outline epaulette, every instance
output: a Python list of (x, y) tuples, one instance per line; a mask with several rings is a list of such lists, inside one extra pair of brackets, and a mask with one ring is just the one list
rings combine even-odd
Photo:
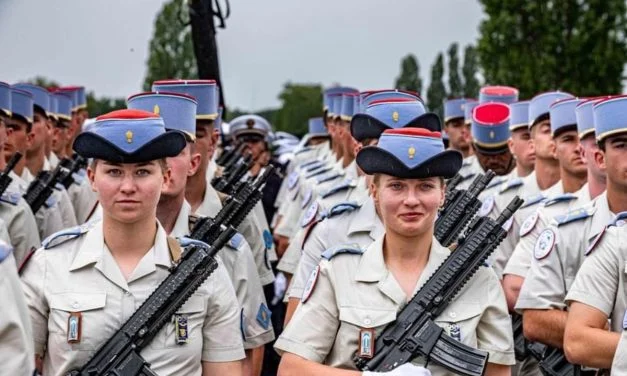
[(83, 176), (78, 173), (73, 173), (72, 176), (74, 185), (75, 184), (80, 186), (86, 181), (85, 176)]
[(358, 180), (349, 178), (344, 180), (338, 184), (323, 192), (319, 195), (323, 198), (326, 198), (334, 194), (357, 186), (357, 181)]
[(461, 173), (460, 171), (460, 176), (463, 178), (459, 181), (461, 182), (465, 181), (476, 176), (477, 174), (474, 172), (470, 171), (466, 173)]
[(609, 225), (611, 227), (615, 226), (616, 227), (622, 227), (627, 221), (627, 211), (625, 211), (617, 214), (616, 216)]
[(96, 222), (88, 222), (79, 226), (74, 227), (62, 230), (51, 235), (42, 242), (42, 247), (45, 249), (50, 249), (62, 244), (68, 241), (76, 238), (81, 236), (86, 233), (93, 228)]
[(325, 260), (330, 260), (337, 255), (342, 254), (357, 254), (361, 255), (365, 251), (357, 244), (342, 244), (330, 248), (326, 250), (322, 253), (322, 258), (327, 259)]
[(323, 162), (317, 159), (313, 159), (302, 163), (298, 166), (299, 169), (303, 169), (310, 166), (316, 164), (316, 163), (320, 163)]
[(486, 187), (485, 190), (490, 189), (506, 182), (509, 178), (508, 176), (500, 176), (493, 179), (490, 182)]
[(4, 190), (6, 191), (0, 197), (0, 201), (11, 204), (12, 205), (17, 205), (21, 196), (18, 192), (9, 192), (8, 190)]
[(519, 187), (519, 186), (523, 185), (523, 181), (522, 179), (517, 177), (518, 178), (514, 178), (510, 179), (504, 183), (503, 184), (499, 191), (499, 195), (513, 188)]
[(242, 243), (244, 239), (244, 237), (239, 233), (237, 233), (229, 240), (228, 245), (232, 248), (236, 250), (239, 248)]
[(335, 205), (329, 210), (326, 216), (327, 218), (331, 218), (339, 215), (346, 212), (350, 212), (355, 210), (361, 207), (360, 203), (354, 202), (343, 202)]
[(65, 188), (62, 184), (57, 182), (54, 187), (57, 191), (61, 191), (66, 189)]
[(330, 172), (321, 176), (317, 178), (317, 183), (319, 184), (327, 182), (342, 176), (346, 173), (343, 172), (335, 171), (330, 171)]
[(552, 196), (549, 197), (542, 203), (544, 207), (552, 206), (553, 205), (560, 202), (569, 201), (574, 199), (578, 199), (576, 195), (572, 193), (566, 193), (562, 194), (559, 194)]
[(289, 175), (288, 180), (288, 190), (291, 190), (296, 187), (297, 184), (299, 179), (299, 175), (297, 171), (294, 171)]
[(317, 160), (316, 163), (313, 163), (304, 168), (304, 170), (306, 173), (310, 173), (315, 171), (326, 166), (327, 164), (326, 162), (321, 160)]
[(53, 196), (55, 195), (50, 195), (46, 200), (44, 204), (45, 207), (47, 208), (51, 208), (55, 206), (57, 202), (57, 199)]
[(588, 218), (594, 214), (595, 210), (595, 206), (588, 206), (586, 207), (580, 208), (572, 210), (565, 214), (554, 217), (558, 227), (565, 224)]
[(309, 179), (325, 173), (330, 171), (334, 168), (333, 167), (332, 165), (326, 165), (316, 169), (315, 169), (310, 172), (306, 175), (306, 179)]
[(294, 152), (295, 155), (301, 154), (301, 153), (312, 150), (311, 147), (304, 147)]
[(472, 163), (472, 161), (467, 158), (464, 158), (462, 162), (462, 167), (466, 167), (471, 165)]
[(520, 209), (530, 207), (539, 203), (546, 199), (546, 196), (540, 193), (535, 195), (529, 196), (524, 198), (524, 202)]
[(622, 227), (626, 223), (627, 217), (627, 212), (622, 212), (617, 214), (615, 218), (607, 225), (603, 229), (593, 240), (587, 249), (584, 254), (585, 256), (589, 256), (600, 242), (606, 232), (607, 229), (611, 227)]
[(9, 256), (13, 251), (13, 247), (12, 247), (4, 241), (0, 241), (0, 263), (2, 263), (5, 259), (9, 257)]
[(313, 190), (311, 187), (306, 190), (300, 205), (301, 209), (304, 209), (310, 202), (313, 195)]

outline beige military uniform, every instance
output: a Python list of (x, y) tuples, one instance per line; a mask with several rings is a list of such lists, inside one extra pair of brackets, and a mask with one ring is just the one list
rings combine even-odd
[(613, 361), (611, 371), (611, 376), (622, 376), (627, 374), (627, 325), (624, 325), (624, 330), (623, 330)]
[(520, 312), (525, 309), (555, 309), (564, 310), (566, 305), (564, 300), (584, 259), (585, 253), (595, 239), (614, 218), (608, 207), (607, 197), (604, 193), (582, 208), (568, 213), (571, 219), (581, 216), (583, 219), (575, 219), (570, 221), (566, 218), (553, 220), (549, 227), (542, 231), (538, 237), (534, 250), (534, 257), (529, 271), (522, 286), (516, 306), (516, 310)]
[(510, 274), (519, 276), (525, 278), (530, 267), (533, 257), (533, 250), (538, 236), (550, 223), (551, 219), (558, 215), (563, 214), (582, 206), (590, 201), (590, 196), (588, 186), (584, 185), (579, 191), (574, 194), (578, 197), (573, 200), (562, 201), (550, 206), (542, 206), (538, 207), (537, 211), (529, 216), (523, 222), (520, 227), (519, 235), (520, 239), (503, 270), (503, 275)]
[[(380, 236), (363, 254), (345, 254), (321, 261), (318, 274), (309, 291), (308, 300), (300, 304), (289, 324), (275, 344), (275, 348), (280, 352), (289, 352), (313, 361), (340, 368), (356, 369), (352, 359), (358, 349), (360, 330), (373, 328), (379, 334), (387, 324), (395, 320), (398, 310), (409, 300), (392, 274), (388, 271), (384, 261), (382, 248), (384, 236)], [(490, 363), (514, 365), (513, 339), (504, 295), (497, 278), (491, 269), (482, 267), (457, 295), (455, 299), (434, 321), (450, 334), (452, 330), (462, 343), (485, 350), (489, 353)], [(450, 251), (441, 245), (433, 238), (428, 262), (417, 284), (417, 292), (442, 262), (450, 255)], [(438, 366), (429, 363), (428, 367), (434, 376), (453, 374)], [(417, 358), (412, 363), (424, 365), (424, 359)]]
[(626, 277), (627, 269), (627, 226), (609, 227), (592, 247), (582, 264), (566, 297), (566, 305), (576, 301), (593, 307), (606, 314), (610, 319), (612, 331), (620, 333), (627, 322), (623, 322), (627, 308), (627, 281)]
[(19, 183), (20, 178), (12, 171), (10, 175), (13, 180), (5, 192), (0, 200), (0, 217), (5, 223), (11, 243), (14, 249), (13, 255), (18, 266), (30, 251), (39, 247), (41, 242), (38, 229), (37, 223), (30, 208), (22, 196)]
[(31, 375), (35, 369), (32, 331), (25, 300), (15, 265), (15, 260), (10, 252), (6, 257), (0, 256), (0, 294), (3, 302), (0, 306), (0, 361), (1, 373), (5, 375)]
[[(274, 333), (270, 318), (270, 312), (267, 305), (250, 246), (242, 236), (238, 234), (219, 252), (218, 256), (227, 271), (235, 291), (241, 310), (242, 335), (245, 349), (252, 349), (270, 342), (274, 340)], [(188, 236), (190, 229), (191, 207), (188, 202), (184, 201), (170, 236), (177, 237)]]
[[(56, 207), (55, 211), (58, 211), (61, 216), (62, 223), (61, 225), (61, 229), (65, 228), (74, 227), (77, 225), (76, 217), (74, 213), (74, 209), (72, 205), (71, 200), (65, 188), (55, 187), (51, 196), (54, 202)], [(22, 179), (28, 184), (35, 180), (35, 178), (26, 167), (22, 175)], [(43, 232), (40, 237), (44, 238), (59, 230), (56, 228), (49, 228), (49, 232)]]
[(486, 173), (479, 163), (476, 155), (473, 155), (463, 159), (461, 170), (460, 168), (459, 174), (463, 177), (463, 180), (458, 184), (457, 189), (467, 189), (471, 184), (476, 176), (480, 174)]
[[(149, 295), (169, 274), (169, 268), (172, 263), (165, 232), (159, 223), (154, 243), (126, 281), (103, 239), (103, 222), (96, 222), (81, 227), (80, 231), (68, 231), (67, 237), (58, 234), (45, 249), (38, 250), (23, 272), (22, 279), (34, 332), (35, 354), (44, 355), (43, 375), (61, 375), (70, 370), (81, 367), (94, 353), (140, 306)], [(213, 273), (176, 313), (188, 318), (188, 344), (177, 345), (174, 321), (167, 323), (141, 353), (157, 375), (201, 375), (201, 361), (216, 362), (236, 361), (245, 357), (239, 328), (240, 320), (239, 308), (224, 266), (220, 266)], [(80, 337), (78, 343), (68, 343), (69, 316), (81, 312)]]

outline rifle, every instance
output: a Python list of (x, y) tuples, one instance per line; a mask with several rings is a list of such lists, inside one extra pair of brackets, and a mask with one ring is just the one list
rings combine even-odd
[(75, 181), (73, 175), (79, 171), (87, 165), (87, 160), (76, 153), (70, 158), (64, 158), (58, 163), (63, 169), (63, 173), (59, 177), (57, 182), (63, 185), (67, 190)]
[(220, 156), (215, 159), (216, 164), (222, 166), (224, 162), (228, 159), (230, 159), (236, 148), (233, 146), (228, 146), (230, 147), (225, 147), (223, 151)]
[(140, 307), (104, 345), (100, 347), (87, 363), (78, 370), (72, 370), (65, 375), (69, 376), (117, 375), (122, 376), (157, 376), (150, 368), (150, 364), (140, 355), (141, 350), (150, 343), (164, 325), (169, 322), (174, 314), (215, 270), (219, 266), (214, 257), (224, 246), (237, 231), (230, 227), (220, 233), (215, 242), (210, 246), (194, 240), (187, 239), (189, 247), (182, 253), (180, 261), (172, 268), (169, 276), (163, 280)]
[(21, 158), (23, 154), (16, 152), (12, 157), (7, 164), (5, 168), (0, 175), (0, 196), (2, 196), (12, 181), (13, 180), (10, 176), (10, 173), (14, 168)]
[(581, 372), (580, 366), (569, 363), (562, 349), (552, 347), (536, 342), (527, 342), (527, 346), (528, 353), (538, 360), (538, 365), (541, 372), (544, 376), (579, 376)]
[(526, 359), (529, 355), (528, 348), (528, 342), (524, 336), (523, 329), (523, 324), (522, 315), (515, 313), (511, 313), (514, 340), (514, 344), (515, 356), (516, 360), (520, 362)]
[(23, 197), (30, 207), (34, 215), (45, 203), (52, 194), (56, 184), (63, 172), (63, 168), (60, 164), (52, 171), (41, 171), (36, 178), (28, 187), (26, 192)]
[(453, 193), (455, 190), (456, 192), (456, 188), (463, 180), (463, 176), (458, 173), (453, 177), (447, 181), (446, 182), (446, 186), (445, 197), (447, 197)]
[(455, 191), (449, 200), (445, 200), (445, 203), (436, 221), (434, 235), (443, 246), (447, 247), (456, 241), (459, 235), (474, 216), (480, 208), (482, 204), (478, 197), (495, 175), (493, 171), (489, 170), (484, 174), (476, 177), (470, 187), (466, 190)]
[(502, 226), (522, 204), (523, 200), (516, 196), (496, 220), (486, 217), (478, 217), (474, 219), (458, 247), (429, 278), (425, 284), (399, 313), (395, 322), (387, 326), (377, 338), (375, 344), (375, 356), (370, 359), (355, 357), (356, 366), (363, 371), (375, 371), (384, 372), (389, 371), (419, 356), (425, 357), (427, 361), (432, 361), (457, 374), (469, 376), (483, 376), (488, 358), (487, 352), (469, 347), (449, 337), (433, 320), (441, 314), (459, 291), (482, 265), (490, 254), (505, 237), (507, 233)]
[(232, 167), (242, 156), (246, 147), (246, 144), (242, 143), (235, 151), (230, 157), (230, 158), (226, 160), (222, 166), (223, 166), (223, 170), (226, 171), (230, 170)]
[(246, 173), (252, 166), (253, 162), (252, 159), (252, 155), (249, 153), (244, 157), (230, 170), (226, 173), (219, 177), (214, 177), (211, 183), (214, 188), (218, 191), (224, 193), (228, 193), (237, 182), (239, 182)]

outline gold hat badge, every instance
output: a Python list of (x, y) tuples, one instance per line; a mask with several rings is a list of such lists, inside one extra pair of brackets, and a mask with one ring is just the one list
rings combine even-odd
[(156, 103), (153, 108), (153, 113), (157, 115), (160, 115), (160, 108)]
[(396, 111), (394, 111), (392, 115), (392, 118), (394, 122), (398, 122), (399, 118), (399, 113)]
[(408, 155), (409, 159), (413, 159), (416, 153), (416, 149), (412, 146), (410, 146), (408, 150)]
[(127, 143), (132, 143), (133, 136), (133, 132), (130, 130), (128, 130), (125, 135), (126, 137)]

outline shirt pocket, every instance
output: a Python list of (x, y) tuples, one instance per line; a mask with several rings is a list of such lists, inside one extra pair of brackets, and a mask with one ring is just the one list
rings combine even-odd
[(339, 346), (344, 349), (350, 349), (351, 354), (358, 351), (362, 330), (371, 329), (375, 330), (375, 338), (387, 325), (396, 319), (397, 311), (395, 308), (384, 308), (378, 309), (370, 308), (348, 307), (340, 307), (339, 312), (340, 325), (338, 331), (335, 347)]
[[(50, 340), (62, 349), (67, 350), (94, 350), (107, 339), (112, 327), (120, 324), (116, 321), (108, 320), (105, 310), (106, 300), (106, 292), (63, 292), (49, 295), (50, 314), (48, 323)], [(72, 324), (78, 325), (79, 338), (76, 343), (68, 343), (68, 332), (70, 328), (70, 316), (78, 317), (80, 315), (80, 321), (73, 321)]]
[(476, 333), (481, 317), (483, 310), (480, 304), (468, 302), (454, 302), (450, 305), (433, 321), (438, 325), (443, 328), (445, 333), (454, 339), (472, 347), (477, 347), (477, 337)]
[[(151, 342), (150, 347), (157, 349), (170, 348), (185, 346), (193, 343), (202, 346), (203, 339), (202, 336), (202, 329), (206, 315), (207, 296), (193, 295), (176, 312), (168, 321)], [(177, 328), (176, 320), (179, 320), (179, 331), (184, 328), (180, 325), (181, 320), (185, 322), (187, 327), (186, 334), (187, 339), (185, 343), (178, 343), (177, 338), (183, 339), (186, 335), (176, 332)]]

